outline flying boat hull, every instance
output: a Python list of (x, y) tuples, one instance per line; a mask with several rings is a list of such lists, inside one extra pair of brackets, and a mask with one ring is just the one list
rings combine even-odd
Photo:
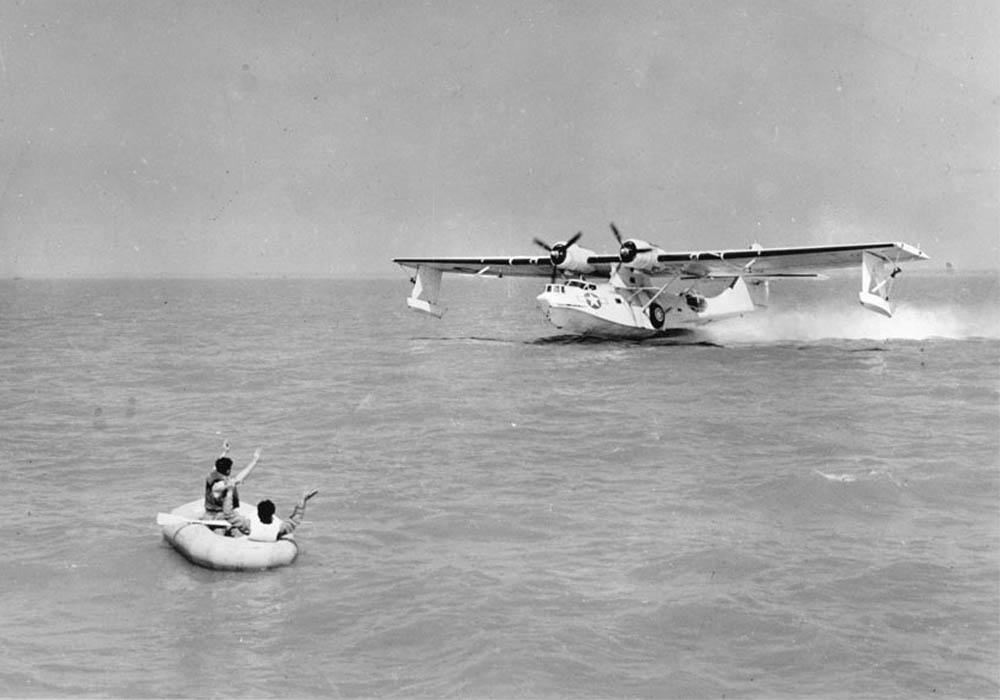
[(588, 311), (568, 306), (559, 306), (550, 304), (540, 298), (539, 303), (548, 322), (557, 328), (568, 333), (599, 338), (618, 339), (643, 339), (653, 337), (660, 332), (655, 329), (624, 325), (620, 323), (600, 317)]
[(671, 296), (654, 296), (651, 292), (631, 290), (606, 283), (594, 283), (581, 278), (560, 283), (550, 283), (536, 299), (546, 319), (555, 327), (568, 333), (604, 338), (639, 339), (653, 337), (666, 331), (692, 327), (706, 322), (690, 308), (670, 303)]

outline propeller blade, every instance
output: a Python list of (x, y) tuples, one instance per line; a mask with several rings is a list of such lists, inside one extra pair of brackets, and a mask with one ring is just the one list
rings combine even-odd
[(623, 240), (617, 227), (612, 221), (610, 227), (620, 247)]
[(537, 238), (533, 238), (533, 242), (537, 245), (545, 249), (546, 250), (551, 252), (552, 249), (553, 248), (543, 241), (536, 237)]
[(582, 236), (582, 231), (579, 231), (573, 236), (565, 243), (565, 247), (568, 248), (575, 244)]

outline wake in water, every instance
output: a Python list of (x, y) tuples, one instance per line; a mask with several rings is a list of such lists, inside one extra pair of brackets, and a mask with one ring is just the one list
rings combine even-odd
[(1000, 319), (996, 308), (971, 309), (967, 307), (905, 307), (897, 309), (892, 319), (859, 308), (830, 307), (794, 309), (764, 309), (742, 317), (723, 320), (692, 329), (671, 329), (647, 339), (615, 339), (567, 334), (559, 334), (527, 340), (508, 337), (468, 336), (417, 336), (414, 340), (471, 342), (522, 343), (537, 345), (589, 345), (696, 346), (719, 347), (743, 344), (765, 344), (785, 342), (814, 342), (826, 340), (917, 340), (940, 339), (958, 340), (981, 339), (1000, 339)]
[(996, 308), (981, 307), (976, 309), (948, 306), (906, 306), (897, 309), (892, 318), (887, 318), (859, 308), (815, 308), (790, 310), (768, 309), (739, 318), (722, 321), (706, 327), (704, 333), (708, 339), (722, 344), (741, 343), (764, 343), (786, 341), (816, 341), (830, 339), (860, 340), (867, 339), (902, 339), (906, 340), (1000, 338), (1000, 323)]

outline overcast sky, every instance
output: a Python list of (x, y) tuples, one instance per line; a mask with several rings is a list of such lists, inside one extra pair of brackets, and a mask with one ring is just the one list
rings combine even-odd
[(555, 242), (583, 229), (582, 243), (603, 253), (616, 249), (607, 222), (670, 250), (896, 240), (922, 245), (937, 267), (995, 268), (999, 262), (1000, 10), (995, 2), (788, 0), (608, 2), (377, 2), (39, 1), (0, 4), (0, 277), (393, 275), (392, 256), (533, 254), (532, 236)]

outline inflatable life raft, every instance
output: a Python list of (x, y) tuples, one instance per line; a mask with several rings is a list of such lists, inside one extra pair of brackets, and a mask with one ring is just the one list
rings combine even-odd
[[(280, 567), (293, 563), (298, 554), (298, 545), (290, 534), (274, 542), (253, 541), (245, 537), (228, 537), (223, 534), (223, 528), (211, 527), (198, 520), (204, 513), (204, 501), (200, 499), (178, 507), (165, 517), (158, 517), (164, 538), (187, 559), (193, 563), (207, 568), (219, 570), (259, 570)], [(255, 508), (251, 506), (240, 506), (239, 511), (247, 516)]]

